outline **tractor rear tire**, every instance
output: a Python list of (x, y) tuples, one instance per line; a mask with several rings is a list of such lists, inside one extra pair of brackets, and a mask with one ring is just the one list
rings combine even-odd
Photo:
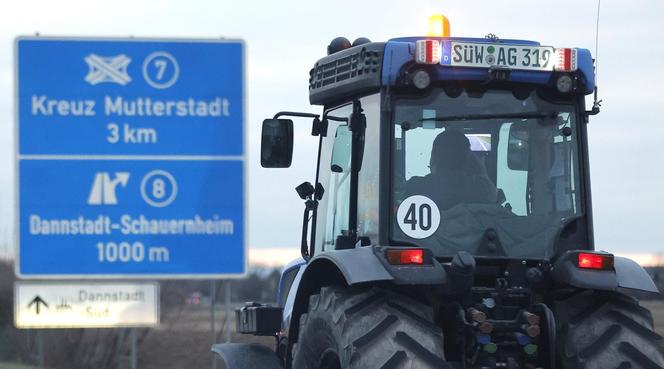
[(444, 358), (442, 329), (433, 323), (433, 312), (431, 307), (400, 294), (381, 288), (364, 289), (333, 287), (323, 287), (319, 293), (310, 297), (308, 313), (301, 315), (298, 341), (293, 348), (293, 369), (366, 369), (431, 368), (441, 369), (450, 368)]
[(568, 369), (664, 369), (664, 343), (662, 337), (653, 331), (653, 320), (650, 311), (640, 306), (637, 300), (627, 295), (611, 292), (584, 291), (555, 304), (557, 327), (558, 367)]

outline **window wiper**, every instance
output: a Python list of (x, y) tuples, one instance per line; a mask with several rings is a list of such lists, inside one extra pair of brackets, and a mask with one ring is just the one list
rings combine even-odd
[[(484, 120), (497, 119), (557, 119), (559, 112), (552, 111), (550, 112), (532, 112), (510, 113), (486, 114), (476, 114), (460, 115), (425, 118), (418, 119), (414, 125), (409, 122), (402, 123), (402, 129), (406, 130), (421, 127), (423, 122), (435, 122), (439, 123), (459, 121)], [(436, 128), (441, 128), (443, 124), (436, 124)]]
[(524, 112), (520, 113), (510, 113), (488, 114), (474, 114), (438, 117), (430, 118), (422, 118), (417, 121), (419, 122), (432, 121), (441, 122), (475, 120), (502, 119), (546, 119), (544, 118), (554, 119), (558, 117), (559, 112)]

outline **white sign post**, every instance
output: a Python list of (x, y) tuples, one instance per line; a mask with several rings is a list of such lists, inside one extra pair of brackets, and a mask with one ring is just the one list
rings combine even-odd
[(159, 324), (159, 292), (157, 283), (148, 282), (98, 283), (94, 282), (84, 283), (16, 282), (15, 287), (15, 324), (17, 328), (98, 328), (121, 327), (153, 327)]

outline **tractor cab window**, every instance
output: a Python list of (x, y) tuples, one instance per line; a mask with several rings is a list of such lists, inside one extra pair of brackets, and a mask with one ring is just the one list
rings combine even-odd
[[(573, 104), (553, 103), (534, 90), (524, 94), (506, 90), (464, 91), (459, 94), (448, 94), (441, 88), (426, 96), (398, 98), (394, 108), (393, 149), (393, 210), (391, 228), (392, 241), (431, 247), (437, 256), (450, 256), (461, 250), (480, 256), (545, 258), (553, 253), (555, 239), (563, 227), (581, 215), (575, 108)], [(487, 234), (492, 234), (493, 242), (486, 242)]]
[[(328, 167), (322, 169), (328, 171), (329, 177), (329, 181), (326, 187), (326, 192), (328, 196), (327, 203), (327, 209), (322, 207), (321, 210), (326, 212), (326, 224), (323, 249), (325, 250), (334, 249), (336, 238), (348, 230), (350, 190), (350, 168), (351, 146), (352, 133), (349, 129), (348, 124), (344, 123), (337, 126), (334, 131), (328, 130), (329, 134), (335, 133), (330, 137), (332, 148), (331, 159)], [(344, 118), (350, 117), (350, 111), (348, 114), (344, 114)]]
[[(318, 207), (317, 234), (322, 236), (316, 238), (316, 252), (334, 250), (337, 237), (348, 233), (349, 224), (351, 139), (352, 135), (348, 125), (352, 110), (352, 104), (346, 104), (327, 111), (328, 121), (327, 136), (323, 138), (321, 145), (319, 166), (320, 174), (319, 180), (325, 191)], [(379, 118), (379, 95), (376, 94), (359, 99), (366, 118), (365, 140), (362, 164), (358, 180), (358, 215), (357, 234), (376, 243), (378, 236), (378, 196)]]

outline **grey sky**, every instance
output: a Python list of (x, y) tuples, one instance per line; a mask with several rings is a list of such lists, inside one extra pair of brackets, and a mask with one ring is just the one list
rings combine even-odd
[[(247, 96), (250, 172), (250, 245), (255, 248), (296, 247), (300, 234), (302, 204), (292, 188), (304, 180), (311, 180), (314, 172), (315, 142), (308, 134), (309, 124), (302, 124), (296, 138), (296, 150), (293, 168), (286, 171), (260, 169), (258, 162), (260, 121), (279, 110), (296, 110), (316, 112), (319, 108), (308, 106), (307, 84), (309, 70), (317, 58), (324, 56), (327, 44), (334, 36), (343, 35), (352, 40), (363, 35), (378, 42), (392, 37), (425, 34), (428, 15), (442, 12), (451, 19), (452, 35), (481, 37), (492, 32), (500, 37), (532, 39), (549, 45), (594, 48), (596, 0), (561, 0), (553, 2), (525, 0), (479, 1), (458, 0), (434, 1), (227, 1), (192, 0), (128, 1), (59, 0), (6, 2), (0, 15), (0, 199), (0, 241), (9, 240), (13, 213), (13, 40), (15, 36), (34, 34), (68, 36), (236, 37), (245, 39), (248, 47)], [(599, 83), (601, 98), (605, 101), (602, 114), (594, 118), (589, 126), (596, 241), (598, 248), (624, 253), (664, 251), (664, 243), (659, 233), (664, 217), (664, 123), (659, 110), (664, 102), (660, 90), (664, 80), (664, 50), (659, 43), (664, 26), (661, 20), (664, 4), (661, 0), (604, 1), (601, 7)]]

